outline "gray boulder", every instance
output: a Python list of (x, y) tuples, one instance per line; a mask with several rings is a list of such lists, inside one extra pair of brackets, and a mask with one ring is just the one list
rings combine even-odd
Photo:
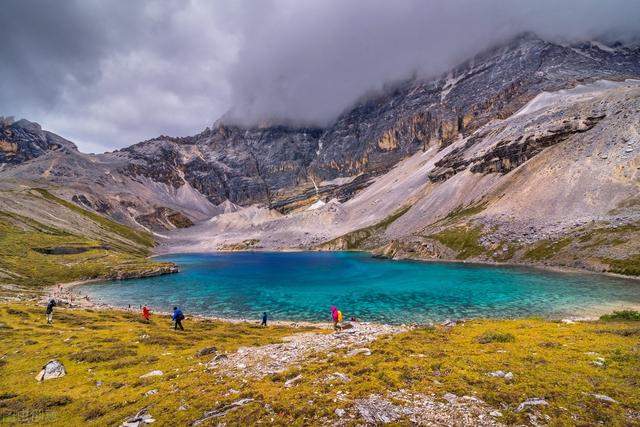
[(36, 380), (41, 381), (52, 379), (59, 378), (66, 375), (66, 370), (62, 363), (54, 359), (52, 359), (44, 365), (40, 373), (36, 376)]

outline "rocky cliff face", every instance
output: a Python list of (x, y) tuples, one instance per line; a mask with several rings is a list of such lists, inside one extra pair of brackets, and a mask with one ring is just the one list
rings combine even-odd
[[(490, 122), (511, 116), (540, 92), (555, 91), (600, 79), (619, 80), (640, 77), (640, 47), (608, 46), (591, 42), (566, 46), (551, 43), (527, 34), (472, 58), (441, 78), (427, 80), (415, 78), (397, 84), (377, 96), (363, 100), (326, 128), (300, 128), (281, 126), (246, 128), (219, 123), (192, 137), (178, 138), (163, 136), (111, 153), (94, 156), (79, 154), (72, 144), (25, 121), (3, 125), (0, 135), (0, 167), (6, 170), (3, 177), (21, 181), (43, 180), (64, 186), (61, 196), (82, 201), (83, 205), (107, 214), (118, 220), (136, 224), (136, 217), (160, 230), (172, 222), (158, 219), (158, 212), (180, 212), (195, 222), (215, 214), (217, 205), (226, 201), (241, 205), (262, 204), (285, 213), (306, 208), (319, 200), (345, 202), (371, 184), (374, 178), (386, 173), (400, 161), (420, 151), (445, 149), (460, 137), (468, 137), (467, 144), (473, 145), (482, 138), (470, 135)], [(595, 124), (599, 117), (586, 115), (573, 118), (544, 134), (530, 131), (514, 140), (506, 140), (474, 159), (461, 157), (462, 150), (456, 149), (440, 160), (428, 177), (434, 182), (443, 181), (468, 168), (473, 173), (508, 172), (547, 147)]]
[(0, 117), (0, 170), (8, 166), (20, 164), (24, 162), (38, 157), (50, 151), (61, 150), (77, 150), (77, 147), (72, 143), (50, 132), (43, 131), (38, 124), (24, 120), (14, 121), (10, 118)]
[[(299, 129), (281, 126), (249, 129), (221, 125), (188, 139), (161, 138), (136, 145), (126, 150), (136, 162), (127, 170), (133, 174), (141, 174), (177, 186), (185, 180), (216, 204), (226, 199), (238, 204), (265, 203), (285, 211), (306, 199), (310, 205), (321, 192), (321, 183), (337, 178), (364, 175), (371, 177), (385, 173), (400, 160), (433, 144), (444, 148), (461, 135), (465, 137), (493, 119), (506, 118), (514, 113), (538, 93), (572, 87), (577, 84), (602, 79), (621, 79), (640, 76), (640, 50), (618, 46), (603, 49), (602, 45), (587, 43), (571, 46), (562, 46), (544, 41), (532, 35), (524, 35), (507, 44), (488, 51), (466, 62), (442, 78), (433, 80), (411, 79), (376, 97), (364, 101), (343, 115), (331, 126), (325, 129)], [(324, 198), (338, 196), (345, 201), (354, 191), (341, 195), (339, 187), (322, 191)], [(351, 188), (357, 190), (371, 182), (362, 178)], [(529, 148), (545, 142), (528, 143)]]

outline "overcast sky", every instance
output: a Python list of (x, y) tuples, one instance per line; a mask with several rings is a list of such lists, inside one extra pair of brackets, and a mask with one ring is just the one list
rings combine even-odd
[(0, 5), (0, 115), (27, 118), (77, 143), (83, 152), (100, 152), (126, 146), (161, 134), (183, 136), (197, 133), (231, 110), (228, 116), (247, 124), (268, 120), (288, 120), (308, 124), (327, 124), (364, 93), (380, 89), (385, 82), (404, 78), (416, 72), (427, 77), (441, 73), (481, 50), (526, 30), (554, 40), (572, 40), (602, 37), (632, 37), (640, 30), (640, 1), (636, 0), (393, 0), (278, 0), (230, 1), (30, 0), (1, 0)]

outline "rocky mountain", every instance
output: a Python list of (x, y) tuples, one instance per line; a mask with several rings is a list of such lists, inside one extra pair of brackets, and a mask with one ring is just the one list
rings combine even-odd
[(167, 252), (251, 249), (276, 249), (369, 250), (387, 258), (445, 259), (558, 265), (640, 275), (640, 81), (613, 82), (603, 80), (566, 90), (542, 93), (508, 118), (489, 122), (467, 137), (461, 137), (444, 148), (435, 145), (406, 158), (343, 204), (335, 199), (325, 204), (319, 203), (291, 214), (274, 216), (272, 210), (253, 206), (215, 217), (190, 229), (169, 234), (169, 240), (158, 250)]
[[(540, 92), (558, 90), (601, 79), (619, 80), (640, 76), (640, 49), (619, 45), (611, 46), (590, 42), (568, 46), (551, 43), (525, 33), (516, 39), (476, 56), (440, 78), (428, 80), (414, 78), (397, 84), (378, 96), (364, 100), (337, 119), (335, 123), (325, 129), (276, 126), (246, 128), (220, 123), (192, 137), (178, 138), (163, 136), (134, 145), (120, 151), (91, 157), (90, 164), (106, 165), (110, 174), (136, 180), (147, 179), (177, 191), (185, 186), (204, 196), (213, 205), (228, 201), (242, 205), (261, 203), (285, 212), (311, 204), (320, 198), (344, 201), (369, 184), (372, 178), (388, 171), (399, 161), (416, 152), (432, 146), (445, 147), (461, 136), (467, 136), (491, 120), (508, 117)], [(75, 152), (73, 145), (54, 135), (41, 131), (35, 123), (31, 131), (25, 120), (3, 128), (2, 155), (0, 162), (13, 165), (38, 157), (61, 146)], [(120, 219), (124, 217), (112, 200), (100, 200), (99, 195), (84, 194), (88, 201), (94, 199), (104, 212)], [(29, 167), (12, 175), (27, 179), (42, 178), (37, 172), (50, 170), (46, 158), (39, 167), (32, 162)], [(82, 165), (76, 164), (72, 170), (63, 172), (56, 168), (54, 173), (80, 179)], [(141, 213), (149, 214), (150, 206), (140, 206)], [(86, 183), (94, 182), (91, 175)]]
[[(553, 222), (560, 231), (569, 222), (609, 219), (607, 212), (621, 208), (614, 203), (633, 203), (631, 193), (637, 190), (636, 173), (612, 162), (613, 157), (589, 176), (584, 174), (606, 149), (577, 148), (580, 141), (593, 140), (594, 147), (607, 141), (629, 141), (633, 159), (635, 103), (637, 95), (632, 79), (640, 79), (640, 47), (595, 42), (561, 45), (526, 34), (478, 55), (436, 79), (414, 78), (396, 83), (378, 95), (364, 99), (326, 128), (300, 128), (277, 124), (245, 128), (221, 121), (197, 135), (181, 138), (162, 136), (114, 152), (95, 155), (81, 154), (73, 144), (26, 121), (0, 121), (0, 186), (7, 189), (17, 185), (46, 187), (60, 197), (124, 223), (162, 233), (196, 224), (192, 231), (170, 231), (170, 248), (214, 250), (227, 247), (264, 246), (273, 248), (308, 247), (361, 247), (399, 256), (415, 253), (443, 258), (459, 256), (432, 235), (448, 230), (434, 225), (448, 216), (472, 218), (478, 212), (498, 212), (481, 225), (499, 230), (538, 229), (522, 241), (522, 247), (550, 237)], [(511, 239), (483, 236), (494, 246)], [(573, 191), (562, 198), (558, 181)], [(623, 172), (615, 187), (606, 183)], [(570, 181), (569, 175), (583, 177), (585, 182)], [(548, 188), (546, 198), (539, 194), (541, 188)], [(563, 207), (553, 211), (550, 203)]]

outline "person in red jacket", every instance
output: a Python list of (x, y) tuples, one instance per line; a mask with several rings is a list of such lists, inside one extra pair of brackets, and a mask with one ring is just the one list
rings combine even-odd
[(143, 306), (142, 309), (142, 316), (148, 324), (150, 321), (150, 311), (147, 306)]

